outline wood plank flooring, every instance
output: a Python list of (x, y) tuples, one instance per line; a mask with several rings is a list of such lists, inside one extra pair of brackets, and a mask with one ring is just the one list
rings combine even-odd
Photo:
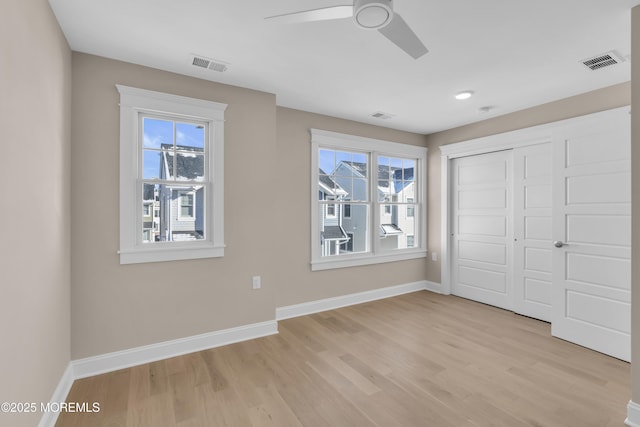
[(630, 394), (630, 367), (627, 363), (552, 337), (549, 324), (460, 298), (423, 291), (369, 303), (282, 321), (277, 335), (182, 356), (76, 381), (68, 397), (69, 402), (100, 402), (100, 413), (62, 413), (56, 427), (94, 426), (98, 427), (295, 426), (433, 426), (495, 426), (622, 427)]

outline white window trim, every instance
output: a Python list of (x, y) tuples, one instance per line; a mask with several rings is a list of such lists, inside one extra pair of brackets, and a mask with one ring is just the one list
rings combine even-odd
[[(220, 103), (124, 86), (116, 85), (117, 89), (120, 94), (120, 247), (119, 251), (120, 263), (124, 264), (219, 257), (224, 255), (224, 115), (227, 105)], [(172, 117), (203, 121), (208, 123), (210, 145), (208, 151), (209, 179), (207, 183), (207, 193), (206, 219), (207, 239), (187, 242), (155, 242), (151, 244), (142, 244), (138, 236), (138, 220), (141, 216), (141, 184), (138, 178), (138, 168), (140, 152), (138, 144), (139, 128), (139, 113), (166, 114)]]
[[(315, 129), (311, 129), (312, 158), (311, 163), (312, 178), (311, 183), (311, 265), (312, 271), (367, 265), (422, 258), (427, 256), (426, 244), (427, 240), (426, 204), (427, 148), (405, 144)], [(377, 231), (381, 222), (379, 208), (384, 202), (377, 202), (377, 196), (374, 192), (377, 186), (372, 184), (378, 182), (377, 168), (370, 167), (372, 175), (369, 179), (371, 208), (370, 229), (368, 238), (371, 242), (370, 252), (336, 257), (321, 257), (321, 249), (319, 232), (321, 219), (317, 207), (318, 203), (317, 196), (319, 192), (318, 175), (319, 166), (318, 151), (320, 147), (346, 151), (350, 150), (371, 153), (370, 166), (374, 156), (382, 156), (415, 158), (417, 171), (415, 178), (418, 203), (415, 203), (421, 218), (416, 217), (418, 234), (418, 246), (390, 252), (381, 252)]]

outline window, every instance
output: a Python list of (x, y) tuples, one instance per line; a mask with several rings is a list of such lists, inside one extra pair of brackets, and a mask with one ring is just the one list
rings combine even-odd
[(188, 192), (180, 191), (179, 194), (179, 208), (180, 208), (178, 216), (180, 220), (194, 220), (194, 192)]
[[(326, 206), (326, 216), (329, 218), (335, 218), (336, 216), (336, 205), (333, 203), (327, 203)], [(335, 200), (335, 198), (331, 196), (327, 196), (325, 200)]]
[(312, 129), (312, 194), (317, 195), (312, 198), (312, 270), (318, 270), (426, 257), (426, 223), (415, 215), (416, 210), (422, 209), (426, 199), (426, 187), (424, 180), (426, 173), (426, 148)]
[(116, 85), (120, 94), (121, 129), (120, 142), (120, 258), (121, 264), (216, 257), (224, 255), (223, 203), (224, 199), (223, 171), (224, 123), (225, 104)]

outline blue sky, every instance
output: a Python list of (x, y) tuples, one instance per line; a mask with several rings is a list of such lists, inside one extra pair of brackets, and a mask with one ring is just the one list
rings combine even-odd
[(204, 148), (204, 125), (196, 123), (187, 123), (175, 122), (175, 130), (174, 127), (174, 122), (155, 118), (143, 117), (143, 147), (152, 149), (153, 150), (143, 150), (143, 178), (147, 179), (158, 178), (160, 169), (161, 153), (153, 149), (159, 149), (162, 144), (173, 144), (175, 139), (176, 145), (197, 148)]

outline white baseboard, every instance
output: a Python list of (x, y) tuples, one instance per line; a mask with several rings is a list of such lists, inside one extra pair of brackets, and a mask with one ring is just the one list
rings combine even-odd
[[(62, 376), (51, 398), (50, 403), (54, 403), (65, 402), (74, 381), (72, 364), (69, 363)], [(54, 427), (59, 416), (59, 412), (44, 412), (42, 417), (37, 427)]]
[(278, 332), (276, 321), (267, 321), (203, 334), (120, 351), (72, 361), (74, 379), (79, 379), (138, 365), (199, 351), (275, 334)]
[(630, 400), (627, 406), (627, 417), (624, 423), (628, 426), (633, 427), (640, 427), (640, 404), (634, 402)]
[(362, 303), (391, 297), (413, 292), (424, 290), (439, 292), (440, 285), (436, 283), (427, 281), (419, 281), (411, 283), (388, 287), (357, 293), (298, 304), (281, 307), (276, 308), (276, 320), (282, 320), (339, 308)]
[(442, 285), (439, 283), (429, 281), (425, 281), (425, 289), (432, 292), (440, 294), (443, 294)]

